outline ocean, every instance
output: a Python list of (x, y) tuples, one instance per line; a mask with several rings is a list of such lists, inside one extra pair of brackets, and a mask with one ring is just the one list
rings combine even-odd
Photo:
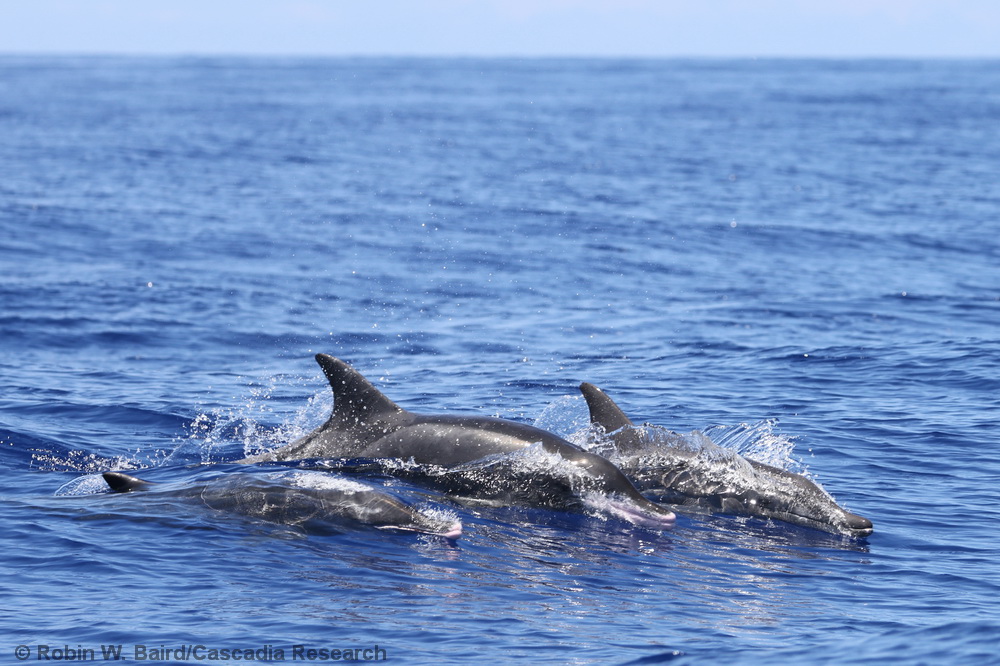
[[(334, 660), (416, 663), (717, 664), (1000, 663), (1000, 449), (1000, 62), (966, 60), (279, 59), (2, 56), (0, 64), (0, 401), (1, 661), (103, 661), (118, 656), (127, 663), (328, 663)], [(323, 422), (332, 406), (330, 388), (312, 357), (320, 351), (346, 360), (401, 406), (417, 412), (501, 416), (578, 438), (588, 419), (579, 383), (600, 385), (638, 423), (706, 433), (721, 446), (810, 476), (849, 510), (873, 520), (875, 533), (861, 540), (762, 519), (681, 512), (671, 531), (640, 527), (602, 513), (470, 504), (387, 474), (351, 477), (459, 517), (465, 529), (459, 540), (353, 525), (322, 534), (221, 511), (180, 498), (102, 493), (101, 471), (122, 470), (160, 484), (241, 471), (236, 459), (292, 441)]]

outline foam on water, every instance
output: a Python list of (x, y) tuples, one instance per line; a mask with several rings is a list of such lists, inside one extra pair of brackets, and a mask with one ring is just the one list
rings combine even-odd
[(326, 489), (350, 493), (368, 492), (374, 489), (372, 486), (347, 478), (319, 472), (299, 471), (272, 472), (266, 475), (270, 478), (288, 480), (293, 485), (304, 488)]
[(740, 455), (777, 468), (802, 473), (804, 469), (802, 462), (793, 456), (795, 445), (795, 438), (775, 431), (779, 419), (771, 418), (753, 423), (742, 423), (728, 426), (716, 425), (704, 429), (703, 433), (706, 438), (719, 447), (732, 450)]
[(110, 492), (108, 485), (100, 474), (88, 474), (88, 475), (75, 478), (59, 487), (54, 493), (55, 496), (83, 496)]

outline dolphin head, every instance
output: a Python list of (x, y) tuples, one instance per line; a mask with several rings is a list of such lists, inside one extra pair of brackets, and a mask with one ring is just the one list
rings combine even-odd
[(822, 488), (804, 476), (748, 460), (753, 470), (753, 475), (756, 479), (755, 490), (739, 493), (739, 499), (743, 504), (742, 511), (731, 511), (782, 521), (831, 533), (860, 538), (868, 536), (874, 531), (871, 520), (845, 510)]
[(443, 509), (419, 509), (380, 489), (354, 480), (318, 472), (295, 471), (287, 474), (276, 473), (277, 477), (282, 477), (300, 492), (306, 492), (318, 501), (317, 518), (343, 517), (381, 529), (411, 531), (457, 539), (462, 533), (462, 523), (451, 513)]
[(615, 464), (600, 456), (579, 449), (571, 454), (564, 454), (571, 464), (578, 466), (586, 472), (579, 477), (585, 503), (599, 509), (607, 511), (634, 524), (657, 529), (668, 529), (674, 526), (677, 516), (668, 509), (644, 497), (633, 484)]

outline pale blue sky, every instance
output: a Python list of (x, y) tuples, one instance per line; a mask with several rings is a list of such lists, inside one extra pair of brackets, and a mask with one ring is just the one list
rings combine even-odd
[(1, 0), (0, 5), (0, 53), (252, 54), (281, 55), (683, 56), (1000, 57), (1000, 0), (321, 0)]

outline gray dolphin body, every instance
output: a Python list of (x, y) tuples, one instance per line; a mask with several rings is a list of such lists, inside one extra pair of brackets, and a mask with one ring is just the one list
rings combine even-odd
[(642, 491), (658, 495), (662, 501), (676, 505), (697, 507), (703, 510), (773, 519), (837, 534), (858, 537), (870, 535), (873, 530), (871, 521), (842, 509), (828, 493), (804, 476), (733, 454), (728, 460), (711, 462), (699, 458), (697, 452), (681, 445), (683, 437), (665, 430), (636, 427), (615, 402), (596, 386), (584, 382), (580, 388), (588, 404), (592, 423), (601, 427), (614, 443), (615, 453), (611, 457)]
[[(637, 524), (661, 528), (673, 525), (675, 514), (642, 496), (628, 478), (607, 459), (586, 451), (553, 434), (525, 424), (496, 418), (446, 415), (434, 416), (414, 414), (398, 406), (348, 364), (324, 353), (315, 356), (329, 382), (334, 395), (334, 407), (330, 418), (319, 428), (285, 447), (238, 461), (243, 463), (328, 458), (390, 459), (446, 469), (437, 479), (465, 479), (460, 494), (496, 498), (498, 490), (505, 500), (551, 506), (571, 506), (580, 499)], [(538, 450), (549, 458), (544, 465), (517, 465), (517, 455)]]
[(439, 516), (422, 512), (391, 495), (366, 484), (317, 472), (286, 471), (266, 474), (229, 473), (195, 485), (174, 489), (172, 484), (154, 484), (120, 472), (105, 472), (103, 477), (113, 491), (121, 493), (136, 491), (162, 492), (199, 501), (213, 509), (255, 518), (272, 523), (295, 526), (311, 532), (335, 530), (340, 527), (358, 524), (384, 529), (420, 532), (455, 539), (463, 533), (461, 523), (443, 513)]

